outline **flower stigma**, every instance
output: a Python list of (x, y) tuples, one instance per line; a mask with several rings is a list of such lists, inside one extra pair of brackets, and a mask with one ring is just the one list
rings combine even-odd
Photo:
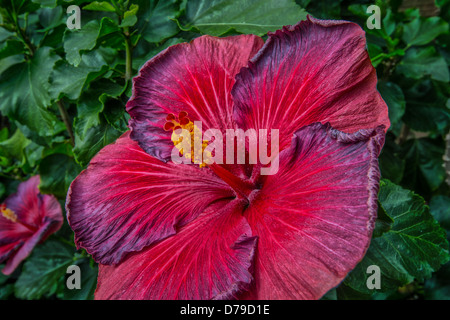
[(13, 222), (17, 222), (17, 216), (14, 212), (14, 211), (8, 208), (7, 208), (5, 204), (1, 204), (3, 205), (0, 205), (0, 210), (2, 214), (2, 216), (9, 220)]
[[(166, 122), (164, 126), (164, 130), (167, 131), (173, 130), (171, 140), (174, 145), (185, 158), (190, 160), (201, 168), (207, 165), (203, 160), (209, 159), (213, 156), (210, 151), (204, 149), (208, 146), (209, 140), (202, 140), (202, 133), (201, 128), (197, 127), (188, 117), (186, 111), (181, 111), (178, 116), (178, 120), (173, 114), (169, 114), (166, 118)], [(184, 150), (183, 143), (183, 139), (182, 130), (188, 130), (191, 140), (189, 144), (190, 146), (190, 150)], [(201, 146), (201, 148), (196, 148), (196, 146)]]

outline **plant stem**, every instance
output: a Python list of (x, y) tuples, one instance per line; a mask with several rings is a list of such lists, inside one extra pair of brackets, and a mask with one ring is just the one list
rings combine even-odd
[(18, 175), (11, 175), (4, 173), (0, 172), (0, 177), (3, 177), (9, 179), (24, 181), (24, 179)]
[[(21, 40), (27, 48), (29, 50), (31, 58), (35, 54), (35, 49), (33, 45), (29, 39), (26, 35), (24, 31), (20, 26), (17, 15), (16, 14), (14, 6), (13, 7), (13, 13), (8, 13), (10, 19), (13, 21), (15, 30), (17, 32), (19, 40)], [(26, 14), (25, 23), (25, 30), (26, 30), (28, 23), (28, 14)]]
[(67, 112), (67, 111), (62, 100), (59, 100), (55, 103), (57, 103), (62, 119), (65, 125), (69, 135), (72, 146), (76, 145), (75, 144), (74, 136)]
[(68, 240), (58, 235), (53, 234), (52, 236), (54, 239), (69, 245), (71, 246), (76, 247), (75, 243)]
[[(131, 79), (133, 74), (132, 67), (132, 51), (133, 47), (131, 43), (129, 27), (122, 27), (122, 33), (124, 37), (125, 41), (126, 57), (126, 62), (125, 79), (127, 82)], [(125, 3), (125, 5), (119, 1), (118, 4), (115, 0), (111, 0), (111, 4), (112, 4), (115, 10), (118, 17), (119, 23), (121, 26), (125, 11), (128, 6), (128, 2)]]
[(125, 77), (126, 81), (130, 80), (132, 77), (132, 48), (129, 31), (128, 27), (125, 27), (124, 30), (125, 43), (126, 53), (126, 66)]
[(405, 124), (403, 124), (399, 137), (397, 139), (397, 144), (401, 145), (402, 144), (406, 141), (410, 132), (410, 128)]
[(35, 50), (34, 51), (34, 47), (32, 44), (29, 40), (27, 36), (26, 36), (21, 28), (17, 24), (17, 30), (18, 30), (21, 37), (22, 42), (23, 42), (29, 51), (31, 58), (34, 54)]

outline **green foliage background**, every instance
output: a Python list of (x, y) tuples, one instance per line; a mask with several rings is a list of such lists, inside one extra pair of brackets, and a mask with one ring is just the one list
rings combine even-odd
[[(306, 12), (318, 18), (351, 20), (360, 24), (366, 31), (369, 54), (378, 74), (378, 89), (388, 105), (392, 125), (388, 132), (385, 146), (379, 159), (382, 177), (379, 199), (379, 214), (371, 245), (365, 257), (340, 286), (330, 291), (323, 299), (450, 299), (450, 267), (447, 241), (450, 228), (450, 190), (444, 166), (445, 138), (450, 129), (449, 47), (450, 43), (449, 26), (450, 1), (353, 1), (337, 0), (314, 1), (306, 0), (182, 0), (113, 0), (109, 1), (55, 0), (0, 0), (0, 200), (15, 192), (19, 182), (37, 174), (41, 176), (40, 191), (57, 196), (63, 208), (67, 190), (71, 182), (101, 148), (112, 142), (127, 130), (128, 117), (124, 107), (131, 94), (131, 79), (146, 61), (168, 46), (190, 40), (203, 34), (222, 36), (243, 33), (265, 34), (306, 18)], [(0, 274), (0, 299), (92, 299), (96, 283), (97, 265), (85, 251), (76, 249), (73, 243), (73, 233), (65, 221), (62, 229), (34, 249), (30, 257), (9, 277)], [(78, 264), (82, 271), (82, 290), (68, 290), (65, 285), (67, 266)], [(368, 17), (367, 6), (375, 4), (381, 8), (382, 28), (369, 30), (365, 24)], [(65, 22), (71, 14), (65, 11), (70, 4), (81, 7), (81, 30), (69, 30)], [(381, 270), (381, 289), (373, 290), (366, 287), (368, 265), (378, 265)]]

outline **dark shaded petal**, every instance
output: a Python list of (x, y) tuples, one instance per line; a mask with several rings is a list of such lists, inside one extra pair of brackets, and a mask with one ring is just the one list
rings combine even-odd
[(238, 200), (226, 203), (219, 202), (183, 228), (175, 235), (141, 251), (130, 256), (117, 266), (108, 266), (100, 265), (97, 290), (95, 295), (96, 299), (197, 299), (233, 299), (243, 290), (247, 289), (252, 280), (251, 270), (253, 263), (253, 259), (257, 238), (251, 236), (251, 231), (242, 214), (245, 204)]
[(63, 222), (62, 210), (58, 201), (54, 196), (40, 194), (38, 187), (40, 180), (40, 176), (34, 176), (19, 185), (16, 193), (9, 196), (4, 202), (5, 208), (12, 211), (16, 220), (7, 219), (4, 215), (0, 215), (0, 262), (6, 261), (6, 267), (2, 270), (4, 274), (11, 274), (14, 270), (31, 252), (36, 244), (45, 239), (60, 228)]
[(202, 121), (203, 131), (212, 128), (221, 130), (235, 127), (232, 115), (232, 106), (231, 89), (235, 81), (235, 76), (241, 68), (247, 65), (248, 61), (263, 45), (263, 39), (253, 35), (240, 35), (230, 37), (220, 38), (205, 36), (199, 37), (188, 43), (177, 44), (168, 48), (146, 63), (142, 68), (139, 75), (133, 79), (133, 96), (127, 104), (127, 112), (131, 115), (130, 126), (132, 130), (131, 138), (139, 142), (140, 147), (148, 153), (164, 161), (170, 160), (170, 153), (173, 145), (170, 139), (172, 131), (167, 131), (163, 129), (168, 114), (178, 115), (182, 111), (187, 112), (190, 121)]
[(45, 211), (41, 211), (40, 208), (41, 203), (38, 197), (39, 191), (38, 187), (40, 182), (40, 176), (34, 176), (19, 185), (16, 193), (10, 196), (5, 200), (5, 204), (7, 208), (11, 209), (17, 216), (20, 221), (37, 228), (40, 224), (45, 214)]
[(377, 196), (379, 181), (379, 174), (377, 158), (384, 142), (384, 127), (373, 130), (362, 130), (352, 134), (346, 134), (317, 123), (301, 129), (295, 133), (292, 145), (280, 154), (280, 167), (277, 175), (268, 175), (263, 188), (250, 206), (246, 216), (254, 234), (259, 237), (255, 270), (255, 284), (248, 298), (267, 299), (317, 299), (339, 283), (356, 265), (363, 257), (369, 245), (377, 212)]
[(19, 240), (18, 240), (14, 242), (6, 242), (3, 244), (0, 243), (0, 262), (6, 261), (9, 257), (13, 255), (13, 253), (17, 251), (23, 243)]
[(61, 218), (61, 223), (47, 218), (44, 218), (45, 222), (43, 222), (39, 229), (32, 233), (30, 237), (26, 239), (14, 253), (9, 257), (3, 270), (1, 271), (6, 275), (11, 274), (24, 259), (27, 258), (37, 244), (42, 241), (51, 234), (60, 228), (62, 222)]
[(85, 248), (97, 262), (104, 264), (115, 264), (121, 261), (127, 253), (139, 251), (144, 247), (174, 234), (177, 229), (195, 218), (211, 204), (220, 199), (230, 198), (235, 194), (229, 187), (206, 168), (201, 169), (196, 165), (178, 165), (171, 162), (165, 163), (151, 156), (142, 150), (135, 141), (131, 140), (128, 131), (113, 144), (106, 146), (92, 159), (89, 166), (72, 182), (67, 197), (66, 206), (69, 223), (75, 233), (76, 246)]
[(328, 21), (318, 20), (308, 16), (308, 20), (293, 26), (289, 26), (270, 34), (264, 46), (252, 60), (247, 68), (243, 68), (236, 78), (232, 93), (235, 104), (235, 119), (239, 127), (246, 129), (280, 129), (280, 148), (289, 147), (293, 133), (303, 126), (317, 122), (325, 123), (329, 121), (334, 128), (349, 133), (362, 129), (374, 128), (380, 125), (385, 125), (385, 131), (389, 126), (388, 109), (376, 88), (377, 77), (367, 52), (364, 32), (357, 24), (344, 21)]

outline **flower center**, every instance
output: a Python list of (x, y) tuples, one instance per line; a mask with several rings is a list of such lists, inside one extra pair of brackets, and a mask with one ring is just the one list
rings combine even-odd
[[(202, 140), (202, 132), (188, 117), (187, 112), (181, 111), (178, 116), (178, 120), (173, 114), (169, 114), (166, 118), (166, 122), (164, 126), (164, 130), (167, 131), (173, 130), (171, 138), (174, 145), (185, 158), (190, 160), (201, 168), (206, 166), (206, 163), (202, 160), (210, 158), (212, 156), (210, 152), (204, 152), (208, 144), (208, 140)], [(189, 149), (188, 150), (183, 142), (184, 137), (182, 130), (187, 130), (190, 137)], [(197, 148), (193, 148), (197, 145), (201, 145), (201, 148)]]
[(1, 205), (0, 206), (0, 210), (2, 214), (2, 216), (11, 221), (15, 223), (16, 221), (17, 223), (17, 215), (10, 209), (5, 207), (7, 206), (3, 204)]
[[(203, 139), (201, 128), (195, 125), (189, 118), (187, 112), (181, 111), (177, 117), (173, 114), (168, 114), (166, 118), (166, 122), (163, 128), (166, 131), (172, 131), (171, 139), (174, 145), (186, 159), (190, 159), (193, 163), (198, 164), (200, 168), (207, 166), (220, 178), (232, 188), (235, 192), (237, 197), (241, 199), (245, 199), (248, 203), (252, 202), (259, 190), (256, 186), (256, 182), (258, 175), (254, 171), (249, 180), (235, 175), (222, 166), (215, 163), (211, 163), (212, 155), (208, 150), (204, 151), (210, 142)], [(190, 139), (189, 143), (184, 143), (186, 138)], [(185, 134), (187, 130), (188, 135)]]

